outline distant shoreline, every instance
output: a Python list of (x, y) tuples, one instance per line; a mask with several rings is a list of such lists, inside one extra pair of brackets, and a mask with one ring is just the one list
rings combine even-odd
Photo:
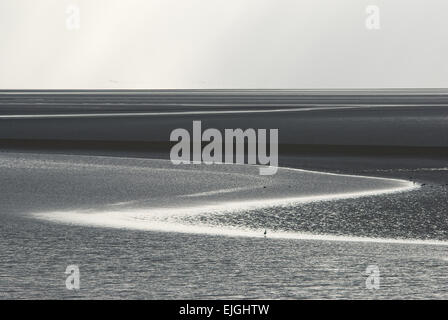
[(266, 88), (261, 88), (257, 89), (253, 88), (243, 89), (206, 89), (196, 88), (174, 89), (165, 88), (149, 89), (136, 89), (122, 88), (118, 89), (110, 88), (97, 88), (95, 89), (0, 89), (0, 94), (72, 94), (87, 93), (96, 94), (100, 93), (117, 94), (130, 94), (134, 93), (143, 94), (155, 94), (159, 93), (164, 94), (171, 93), (175, 94), (184, 93), (189, 93), (193, 94), (200, 93), (234, 93), (243, 94), (245, 93), (253, 95), (254, 93), (263, 94), (277, 94), (316, 95), (339, 95), (343, 94), (364, 95), (374, 94), (379, 95), (383, 94), (388, 95), (393, 94), (397, 95), (436, 94), (448, 95), (448, 88), (349, 88), (332, 88), (318, 89), (314, 88), (304, 89), (286, 88), (288, 89)]

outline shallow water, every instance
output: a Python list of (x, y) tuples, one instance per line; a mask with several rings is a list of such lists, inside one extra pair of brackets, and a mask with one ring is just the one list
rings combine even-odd
[[(448, 298), (446, 269), (448, 265), (447, 247), (436, 246), (293, 240), (213, 236), (176, 233), (161, 233), (61, 225), (30, 219), (11, 219), (2, 225), (2, 256), (0, 289), (3, 298), (140, 298), (144, 299), (211, 298), (418, 298)], [(77, 292), (65, 290), (65, 267), (70, 264), (79, 265), (81, 276), (81, 290)], [(367, 265), (373, 265), (380, 267), (380, 290), (368, 290), (365, 286)]]
[[(181, 218), (183, 223), (211, 225), (215, 228), (234, 227), (256, 230), (268, 229), (268, 237), (256, 236), (230, 236), (136, 230), (62, 224), (36, 218), (28, 213), (35, 211), (88, 209), (95, 205), (106, 207), (112, 203), (122, 202), (121, 206), (140, 207), (143, 202), (127, 203), (133, 197), (146, 198), (144, 178), (127, 185), (126, 174), (114, 167), (116, 174), (113, 178), (107, 170), (95, 177), (96, 185), (82, 186), (93, 177), (91, 172), (71, 166), (75, 173), (68, 180), (64, 170), (48, 169), (55, 164), (44, 156), (15, 155), (16, 160), (2, 167), (0, 226), (0, 298), (140, 298), (144, 299), (219, 298), (448, 298), (446, 270), (448, 266), (448, 247), (443, 245), (409, 244), (291, 239), (274, 239), (271, 234), (282, 232), (364, 237), (399, 238), (448, 241), (446, 222), (446, 186), (435, 185), (408, 192), (359, 198), (307, 203), (222, 214), (204, 213)], [(76, 292), (65, 289), (65, 268), (71, 264), (79, 265), (81, 276), (81, 290)], [(366, 290), (366, 267), (375, 264), (380, 268), (380, 290)], [(39, 158), (40, 163), (30, 167), (22, 165), (18, 158)], [(105, 159), (95, 158), (103, 166)], [(277, 183), (271, 181), (272, 191)], [(201, 189), (190, 193), (202, 193)]]

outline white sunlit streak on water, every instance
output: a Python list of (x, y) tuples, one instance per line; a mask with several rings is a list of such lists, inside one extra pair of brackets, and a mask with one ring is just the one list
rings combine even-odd
[[(172, 232), (237, 237), (263, 237), (263, 230), (223, 225), (215, 225), (193, 220), (185, 221), (184, 218), (189, 217), (227, 213), (227, 214), (270, 207), (284, 208), (299, 204), (321, 201), (341, 200), (411, 191), (421, 187), (417, 184), (403, 180), (319, 172), (299, 169), (281, 168), (289, 170), (325, 175), (330, 175), (395, 181), (398, 186), (390, 188), (380, 188), (364, 191), (308, 196), (303, 196), (258, 200), (221, 202), (217, 204), (175, 208), (129, 208), (106, 210), (99, 210), (95, 209), (33, 213), (34, 217), (60, 223), (111, 228), (130, 229), (163, 232)], [(400, 244), (439, 245), (448, 246), (448, 241), (401, 239), (329, 235), (283, 231), (268, 231), (268, 239), (277, 239), (314, 240), (327, 241), (366, 242)], [(118, 204), (111, 204), (112, 208)], [(229, 192), (223, 189), (223, 193)]]
[[(330, 110), (358, 109), (369, 108), (405, 107), (420, 107), (421, 105), (417, 104), (413, 105), (411, 104), (401, 105), (397, 104), (379, 105), (357, 105), (347, 106), (343, 105), (335, 107), (334, 105), (310, 104), (306, 107), (294, 108), (282, 108), (250, 110), (214, 110), (192, 111), (151, 112), (115, 112), (93, 113), (71, 113), (49, 114), (16, 114), (0, 115), (0, 119), (42, 119), (65, 118), (103, 118), (126, 117), (137, 117), (141, 116), (145, 117), (152, 116), (169, 116), (192, 115), (210, 115), (233, 114), (247, 114), (270, 113), (295, 112), (304, 112)], [(235, 106), (233, 103), (231, 106)], [(257, 106), (261, 106), (258, 103)]]

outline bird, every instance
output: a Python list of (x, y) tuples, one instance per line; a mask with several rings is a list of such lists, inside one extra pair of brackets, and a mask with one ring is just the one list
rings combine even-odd
[(267, 233), (267, 232), (266, 228), (264, 232), (264, 237), (266, 237)]

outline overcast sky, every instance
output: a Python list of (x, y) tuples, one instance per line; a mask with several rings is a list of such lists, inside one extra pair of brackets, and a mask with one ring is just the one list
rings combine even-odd
[[(448, 0), (169, 0), (0, 0), (0, 89), (25, 88), (59, 89), (67, 88), (336, 88), (444, 87), (448, 86)], [(377, 5), (380, 10), (380, 29), (369, 30), (365, 26), (367, 5)], [(79, 8), (79, 29), (77, 23), (76, 8)]]

